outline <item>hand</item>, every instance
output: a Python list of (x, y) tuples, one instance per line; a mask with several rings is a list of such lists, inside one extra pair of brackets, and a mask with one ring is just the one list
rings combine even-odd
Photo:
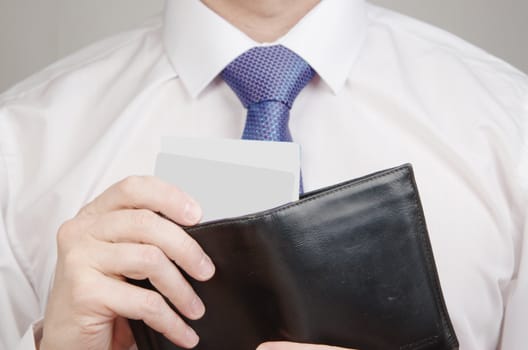
[[(306, 344), (294, 343), (286, 342), (267, 342), (269, 343), (264, 343), (259, 346), (257, 350), (348, 350), (343, 348), (322, 345)], [(352, 349), (347, 349), (349, 350), (354, 350)]]
[(212, 277), (215, 269), (210, 259), (196, 242), (177, 225), (154, 213), (161, 212), (169, 218), (180, 224), (193, 225), (200, 221), (201, 210), (198, 204), (177, 188), (152, 177), (130, 177), (114, 185), (80, 211), (76, 217), (62, 225), (57, 235), (58, 257), (54, 281), (44, 319), (43, 337), (40, 346), (41, 350), (77, 349), (82, 350), (108, 350), (127, 349), (134, 343), (126, 318), (141, 320), (179, 346), (190, 348), (198, 343), (198, 336), (169, 306), (160, 294), (125, 283), (125, 276), (134, 279), (149, 278), (152, 283), (182, 314), (191, 319), (197, 319), (203, 316), (206, 308), (176, 267), (173, 261), (193, 278), (203, 281)]

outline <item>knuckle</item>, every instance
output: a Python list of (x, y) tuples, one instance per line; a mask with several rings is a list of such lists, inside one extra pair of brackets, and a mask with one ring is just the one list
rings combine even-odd
[(164, 253), (158, 247), (145, 245), (142, 249), (141, 256), (141, 263), (145, 266), (150, 270), (155, 271), (159, 270), (163, 264), (165, 257)]
[(131, 199), (135, 198), (137, 193), (140, 188), (144, 187), (148, 180), (148, 178), (144, 176), (132, 175), (134, 176), (129, 176), (117, 183), (117, 188), (120, 194), (127, 198)]
[(174, 316), (170, 315), (165, 322), (163, 328), (160, 332), (162, 334), (168, 338), (175, 337), (182, 341), (184, 340), (183, 333), (187, 327), (181, 318), (175, 315)]
[(183, 281), (180, 286), (180, 290), (178, 290), (180, 301), (186, 306), (184, 307), (189, 307), (193, 302), (195, 299), (199, 298), (193, 288), (184, 281)]
[(201, 256), (201, 248), (198, 244), (192, 237), (185, 233), (182, 237), (180, 244), (180, 248), (183, 254), (187, 256)]
[(96, 210), (98, 199), (102, 196), (99, 196), (81, 208), (78, 212), (76, 217), (84, 218), (85, 217), (89, 217), (97, 214), (97, 210)]
[(66, 239), (71, 232), (75, 232), (77, 230), (78, 226), (77, 222), (73, 219), (70, 219), (66, 221), (59, 227), (58, 234), (58, 239)]
[(163, 309), (164, 303), (165, 303), (163, 299), (159, 293), (149, 291), (145, 293), (143, 306), (145, 315), (149, 318), (161, 316)]
[(156, 225), (156, 219), (155, 214), (151, 211), (144, 209), (139, 209), (134, 211), (133, 212), (131, 216), (132, 216), (133, 225), (135, 225), (139, 227), (151, 227)]
[(173, 185), (171, 185), (168, 189), (167, 197), (168, 201), (175, 203), (178, 203), (183, 205), (185, 204), (187, 200), (187, 196), (185, 192), (178, 187)]
[(171, 331), (178, 330), (178, 329), (182, 330), (185, 325), (184, 321), (171, 310), (171, 312), (169, 312), (165, 315), (164, 319), (164, 323), (166, 326), (166, 331)]
[(59, 251), (63, 251), (67, 249), (70, 245), (70, 243), (74, 237), (76, 237), (81, 230), (80, 225), (76, 219), (71, 219), (64, 222), (58, 229), (56, 238), (58, 249)]

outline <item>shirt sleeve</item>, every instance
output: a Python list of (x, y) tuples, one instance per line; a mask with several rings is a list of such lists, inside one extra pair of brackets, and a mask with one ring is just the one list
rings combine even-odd
[(0, 349), (15, 349), (26, 350), (35, 348), (33, 325), (40, 317), (39, 305), (32, 287), (18, 261), (15, 253), (12, 248), (8, 227), (9, 197), (9, 163), (15, 156), (9, 152), (9, 134), (7, 130), (6, 116), (0, 105), (0, 287)]
[(528, 96), (525, 101), (524, 110), (524, 114), (522, 117), (524, 142), (521, 151), (521, 157), (518, 175), (519, 173), (520, 188), (524, 195), (524, 207), (520, 211), (524, 217), (520, 220), (523, 224), (519, 246), (517, 250), (519, 255), (517, 268), (509, 291), (509, 295), (506, 301), (506, 306), (503, 326), (502, 345), (499, 350), (524, 350), (528, 348), (528, 334), (527, 330), (528, 318)]

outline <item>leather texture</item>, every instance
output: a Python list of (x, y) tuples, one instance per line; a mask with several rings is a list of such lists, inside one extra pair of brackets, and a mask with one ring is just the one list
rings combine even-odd
[[(411, 165), (404, 165), (306, 194), (299, 201), (258, 214), (206, 223), (186, 229), (202, 246), (216, 264), (217, 274), (208, 282), (197, 282), (186, 276), (206, 305), (207, 311), (200, 321), (188, 321), (200, 337), (199, 350), (254, 350), (261, 342), (278, 340), (331, 345), (364, 350), (449, 350), (458, 349), (458, 343), (444, 302)], [(140, 321), (130, 321), (139, 350), (170, 350), (180, 349)], [(153, 289), (148, 280), (131, 282), (143, 287)]]

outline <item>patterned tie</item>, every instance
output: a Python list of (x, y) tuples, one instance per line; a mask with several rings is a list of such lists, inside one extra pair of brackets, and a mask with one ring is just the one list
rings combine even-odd
[[(288, 126), (289, 112), (295, 99), (300, 92), (309, 82), (315, 74), (314, 70), (298, 55), (281, 45), (258, 47), (251, 49), (237, 58), (226, 67), (222, 73), (223, 78), (236, 94), (244, 106), (248, 110), (246, 122), (242, 138), (252, 140), (279, 141), (292, 142), (292, 137)], [(299, 192), (303, 193), (302, 177)]]

